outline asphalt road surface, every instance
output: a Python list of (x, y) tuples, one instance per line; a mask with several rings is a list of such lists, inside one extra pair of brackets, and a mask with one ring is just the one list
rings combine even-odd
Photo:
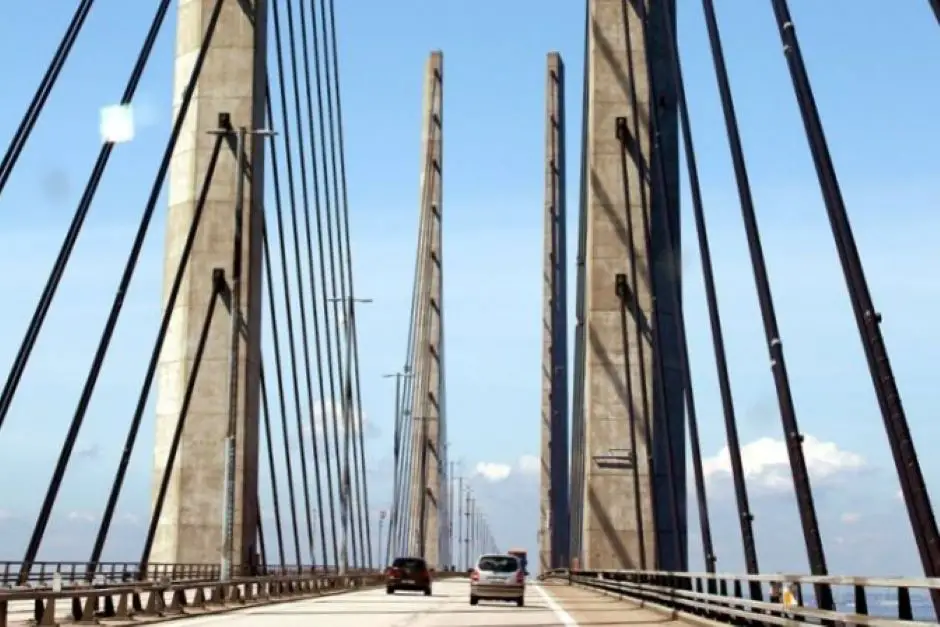
[(310, 600), (261, 607), (220, 615), (191, 618), (161, 623), (165, 625), (185, 625), (189, 627), (216, 625), (220, 627), (309, 627), (313, 625), (320, 627), (467, 627), (475, 626), (502, 627), (526, 626), (535, 627), (577, 627), (577, 623), (560, 607), (546, 587), (530, 584), (526, 591), (526, 606), (521, 608), (509, 603), (482, 601), (475, 607), (469, 605), (469, 584), (466, 579), (435, 582), (432, 597), (425, 597), (422, 593), (400, 592), (390, 596), (382, 589), (329, 596)]

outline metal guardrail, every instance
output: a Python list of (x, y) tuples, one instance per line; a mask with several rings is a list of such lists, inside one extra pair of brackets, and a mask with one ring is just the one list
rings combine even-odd
[[(752, 625), (792, 625), (796, 623), (862, 625), (876, 627), (938, 625), (927, 616), (915, 617), (911, 591), (921, 591), (926, 600), (931, 594), (940, 594), (940, 578), (915, 579), (837, 576), (809, 576), (776, 574), (756, 575), (664, 572), (652, 571), (584, 571), (554, 570), (542, 575), (542, 579), (563, 581), (638, 601), (655, 608), (724, 622), (737, 623), (744, 621)], [(804, 602), (804, 586), (813, 586), (822, 584), (852, 589), (851, 612), (823, 610)], [(893, 590), (897, 619), (886, 616), (873, 616), (868, 609), (871, 589)], [(781, 593), (789, 589), (794, 595), (793, 603), (784, 604)]]
[(152, 563), (145, 566), (142, 571), (140, 563), (128, 562), (103, 562), (93, 565), (87, 562), (69, 561), (52, 562), (46, 561), (32, 563), (27, 571), (26, 582), (20, 583), (20, 574), (24, 566), (23, 562), (13, 561), (0, 561), (0, 587), (12, 587), (23, 585), (34, 587), (52, 586), (57, 574), (59, 579), (63, 584), (85, 582), (92, 578), (92, 572), (98, 576), (98, 580), (107, 583), (116, 583), (143, 580), (161, 580), (168, 579), (176, 581), (218, 579), (221, 567), (217, 564), (176, 564)]
[(99, 618), (118, 620), (131, 620), (135, 618), (153, 618), (192, 614), (205, 614), (250, 606), (346, 591), (384, 583), (384, 575), (372, 572), (367, 574), (338, 575), (332, 574), (306, 574), (278, 575), (236, 579), (229, 582), (143, 582), (114, 586), (77, 586), (57, 591), (17, 589), (0, 591), (0, 627), (7, 627), (14, 615), (30, 614), (36, 625), (58, 625), (63, 618), (62, 611), (57, 612), (57, 604), (70, 603), (67, 619), (76, 622), (96, 623)]
[[(24, 585), (31, 587), (50, 587), (57, 579), (64, 585), (68, 585), (95, 582), (99, 584), (114, 584), (138, 581), (210, 581), (219, 579), (221, 573), (220, 564), (188, 564), (152, 563), (142, 566), (135, 562), (101, 562), (95, 565), (80, 561), (33, 562), (28, 570), (25, 583), (20, 583), (20, 574), (23, 569), (23, 562), (13, 561), (0, 561), (0, 590)], [(254, 576), (335, 573), (337, 568), (330, 566), (302, 565), (272, 565), (257, 571)], [(349, 569), (350, 575), (369, 571), (360, 569)]]

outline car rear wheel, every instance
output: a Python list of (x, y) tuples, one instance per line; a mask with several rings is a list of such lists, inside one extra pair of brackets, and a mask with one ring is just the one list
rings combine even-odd
[(477, 606), (479, 602), (479, 598), (475, 596), (471, 595), (470, 597), (470, 601), (469, 601), (471, 606)]
[(393, 587), (387, 587), (386, 589), (386, 593), (390, 595), (393, 594), (394, 594), (395, 590)]
[(523, 607), (524, 605), (524, 597), (519, 597), (516, 601), (517, 606), (519, 607)]

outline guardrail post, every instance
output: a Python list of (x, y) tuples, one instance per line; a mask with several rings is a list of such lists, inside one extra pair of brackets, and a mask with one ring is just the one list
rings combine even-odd
[[(73, 608), (72, 617), (75, 622), (81, 624), (98, 624), (99, 622), (96, 617), (99, 595), (91, 590), (85, 598), (83, 605), (78, 597), (73, 597)], [(78, 614), (74, 611), (77, 609), (79, 610)]]
[(160, 615), (165, 609), (164, 589), (155, 587), (149, 591), (147, 602), (142, 612), (143, 614), (153, 616)]
[(204, 586), (200, 585), (195, 589), (193, 601), (191, 605), (199, 609), (205, 609), (207, 604), (206, 603), (205, 591)]
[(213, 605), (217, 605), (224, 606), (226, 603), (223, 586), (220, 584), (214, 584), (211, 589), (209, 603)]
[(111, 594), (106, 594), (100, 597), (101, 607), (101, 612), (103, 617), (113, 617), (115, 613), (113, 598)]
[(184, 588), (175, 588), (172, 593), (171, 601), (167, 611), (172, 613), (185, 614), (185, 608), (188, 604), (186, 596), (186, 592)]
[(913, 620), (913, 615), (909, 589), (905, 587), (898, 587), (897, 591), (898, 595), (898, 616), (899, 620)]
[(48, 627), (58, 627), (58, 624), (55, 619), (55, 597), (50, 597), (44, 603), (41, 599), (37, 599), (36, 609), (38, 610), (38, 615), (36, 618), (37, 625)]
[(228, 597), (232, 602), (239, 603), (244, 603), (243, 597), (241, 593), (241, 589), (240, 584), (237, 583), (233, 584), (228, 584)]
[(133, 608), (129, 606), (128, 599), (133, 597), (133, 593), (121, 592), (118, 599), (118, 603), (116, 607), (113, 606), (113, 599), (111, 602), (112, 608), (112, 612), (111, 616), (118, 619), (130, 619), (134, 613)]
[(861, 585), (856, 585), (854, 588), (854, 599), (855, 613), (863, 615), (868, 615), (868, 609), (866, 591), (865, 587)]

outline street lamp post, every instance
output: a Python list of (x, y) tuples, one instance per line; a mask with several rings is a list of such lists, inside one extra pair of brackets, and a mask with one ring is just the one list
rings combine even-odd
[(371, 303), (373, 299), (364, 299), (345, 297), (338, 298), (327, 298), (328, 302), (342, 304), (349, 307), (344, 313), (343, 325), (345, 338), (346, 364), (343, 387), (343, 423), (344, 437), (342, 469), (340, 484), (341, 518), (341, 557), (339, 567), (339, 572), (342, 576), (348, 572), (348, 532), (350, 513), (350, 466), (351, 422), (350, 418), (352, 367), (352, 333), (354, 321), (354, 303), (362, 304)]
[(235, 205), (233, 214), (234, 228), (230, 307), (231, 311), (228, 384), (228, 416), (226, 437), (224, 441), (224, 454), (222, 533), (223, 539), (220, 569), (220, 580), (225, 581), (231, 580), (234, 555), (235, 473), (238, 402), (239, 393), (238, 380), (240, 350), (242, 274), (243, 258), (243, 233), (245, 217), (245, 180), (244, 163), (246, 159), (246, 143), (249, 136), (269, 137), (275, 135), (273, 131), (263, 129), (233, 128), (229, 114), (222, 112), (219, 116), (219, 129), (210, 131), (209, 134), (236, 139), (234, 163), (235, 171)]
[[(382, 537), (384, 522), (386, 518), (387, 514), (387, 510), (380, 510), (379, 514), (378, 535), (378, 546), (381, 551)], [(391, 522), (390, 525), (391, 528)]]

